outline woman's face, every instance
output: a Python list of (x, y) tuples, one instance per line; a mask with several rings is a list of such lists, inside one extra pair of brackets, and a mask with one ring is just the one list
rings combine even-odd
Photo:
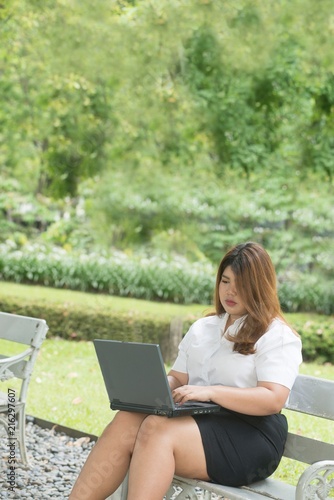
[(230, 315), (232, 320), (234, 321), (247, 313), (245, 306), (238, 294), (235, 283), (235, 276), (230, 266), (227, 266), (223, 272), (219, 286), (219, 295), (220, 301), (226, 312)]

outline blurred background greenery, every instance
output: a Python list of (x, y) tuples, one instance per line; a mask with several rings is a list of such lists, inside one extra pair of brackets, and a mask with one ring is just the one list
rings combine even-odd
[[(172, 318), (182, 318), (184, 326), (207, 311), (212, 297), (215, 269), (229, 246), (251, 239), (262, 243), (269, 252), (277, 269), (280, 300), (289, 320), (301, 334), (305, 351), (301, 372), (333, 379), (333, 323), (334, 305), (334, 65), (333, 52), (334, 14), (332, 0), (158, 0), (12, 0), (0, 4), (0, 308), (5, 311), (47, 317), (51, 336), (44, 342), (31, 384), (28, 411), (33, 415), (98, 434), (111, 417), (101, 376), (91, 342), (85, 340), (117, 331), (153, 340), (169, 330)], [(284, 460), (277, 476), (297, 480), (296, 464), (286, 466)], [(316, 436), (329, 441), (334, 431), (309, 424)], [(291, 421), (301, 433), (308, 423), (295, 423), (293, 415)]]
[[(209, 302), (216, 267), (223, 253), (233, 244), (248, 240), (260, 241), (269, 251), (277, 268), (282, 303), (286, 311), (315, 311), (331, 315), (334, 310), (334, 216), (333, 193), (334, 163), (334, 61), (331, 55), (334, 20), (332, 0), (301, 0), (270, 2), (263, 0), (123, 0), (106, 2), (102, 0), (13, 0), (0, 7), (0, 184), (0, 275), (1, 279), (179, 302)], [(86, 278), (83, 255), (92, 263), (91, 278)], [(152, 274), (141, 278), (146, 265)], [(156, 281), (159, 289), (150, 292)], [(200, 276), (194, 285), (193, 275)]]

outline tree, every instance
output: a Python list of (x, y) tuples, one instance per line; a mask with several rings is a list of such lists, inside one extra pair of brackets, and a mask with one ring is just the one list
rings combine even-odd
[(79, 183), (86, 178), (97, 174), (104, 165), (106, 139), (110, 140), (112, 118), (110, 110), (110, 90), (97, 77), (92, 81), (69, 70), (64, 72), (58, 71), (53, 67), (50, 55), (56, 41), (51, 39), (47, 48), (44, 47), (44, 23), (59, 27), (65, 8), (60, 12), (53, 10), (48, 2), (41, 7), (40, 2), (34, 2), (35, 9), (28, 9), (26, 3), (15, 2), (8, 11), (7, 26), (3, 20), (3, 31), (6, 35), (2, 53), (2, 68), (3, 76), (0, 87), (1, 99), (4, 104), (0, 116), (4, 132), (2, 144), (2, 168), (15, 175), (19, 175), (34, 191), (49, 194), (55, 197), (76, 196)]

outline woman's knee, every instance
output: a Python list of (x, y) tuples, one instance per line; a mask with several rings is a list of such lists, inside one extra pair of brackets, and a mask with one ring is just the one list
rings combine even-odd
[(134, 445), (141, 425), (143, 421), (147, 416), (143, 414), (132, 413), (123, 411), (118, 411), (113, 420), (109, 423), (103, 432), (100, 439), (112, 439), (114, 442), (116, 438), (119, 444), (124, 445), (132, 449)]
[(141, 413), (130, 412), (124, 411), (118, 411), (115, 416), (113, 420), (111, 421), (109, 425), (113, 424), (113, 422), (117, 422), (119, 424), (123, 424), (129, 426), (129, 425), (134, 426), (138, 425), (138, 427), (139, 427), (141, 423), (146, 417), (146, 415)]
[(142, 423), (139, 430), (138, 437), (138, 441), (146, 442), (150, 439), (152, 439), (161, 441), (169, 438), (170, 432), (170, 420), (166, 417), (152, 415), (148, 415)]

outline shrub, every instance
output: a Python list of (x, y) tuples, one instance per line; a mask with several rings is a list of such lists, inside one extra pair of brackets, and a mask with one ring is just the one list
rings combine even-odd
[[(138, 310), (124, 311), (107, 310), (103, 307), (96, 305), (89, 307), (68, 302), (47, 301), (43, 296), (24, 299), (8, 295), (4, 287), (0, 293), (0, 310), (11, 313), (45, 318), (49, 326), (49, 335), (71, 340), (82, 341), (92, 340), (96, 338), (155, 343), (160, 344), (165, 362), (169, 363), (176, 357), (178, 342), (198, 316), (191, 314), (184, 315), (177, 318), (166, 315), (157, 316), (143, 313)], [(318, 315), (288, 314), (287, 319), (291, 325), (301, 336), (303, 344), (303, 356), (305, 361), (313, 361), (334, 363), (334, 323), (332, 317)], [(174, 331), (173, 324), (177, 319)]]
[[(129, 297), (148, 300), (190, 304), (195, 303), (211, 304), (215, 281), (215, 270), (209, 262), (203, 261), (192, 263), (183, 258), (151, 257), (137, 255), (130, 257), (120, 251), (109, 255), (70, 253), (58, 248), (49, 249), (43, 246), (26, 246), (19, 251), (14, 243), (0, 246), (0, 279), (20, 283), (29, 283), (66, 289), (104, 293), (116, 296)], [(284, 312), (294, 312), (311, 311), (329, 315), (334, 313), (334, 281), (323, 282), (314, 276), (295, 272), (279, 279), (279, 296)]]
[(334, 282), (333, 280), (325, 282), (320, 281), (316, 276), (312, 276), (308, 274), (304, 275), (301, 273), (294, 273), (293, 277), (286, 281), (279, 283), (279, 296), (281, 304), (283, 310), (289, 312), (302, 312), (313, 311), (322, 314), (330, 315), (334, 313)]
[(116, 252), (109, 256), (105, 256), (96, 254), (82, 255), (67, 252), (58, 248), (50, 251), (45, 247), (39, 246), (27, 246), (22, 250), (17, 250), (14, 246), (12, 250), (3, 244), (0, 248), (0, 276), (3, 280), (21, 283), (31, 283), (75, 290), (101, 292), (121, 296), (180, 303), (211, 303), (214, 284), (214, 274), (213, 267), (208, 263), (188, 263), (185, 259), (179, 258), (172, 259), (154, 257), (150, 258), (137, 256), (130, 258), (123, 253)]
[(49, 336), (76, 341), (91, 341), (96, 338), (139, 342), (160, 343), (164, 358), (169, 363), (171, 354), (169, 350), (170, 324), (171, 317), (160, 317), (145, 315), (135, 311), (122, 312), (118, 311), (108, 311), (96, 307), (89, 308), (72, 304), (66, 304), (48, 303), (42, 299), (34, 300), (25, 300), (0, 296), (0, 310), (10, 313), (42, 318), (46, 320), (49, 327)]
[(303, 355), (304, 361), (316, 361), (319, 363), (326, 363), (324, 362), (334, 363), (334, 322), (332, 317), (320, 316), (320, 315), (308, 317), (304, 315), (292, 315), (290, 319), (292, 324), (301, 336), (303, 344)]

